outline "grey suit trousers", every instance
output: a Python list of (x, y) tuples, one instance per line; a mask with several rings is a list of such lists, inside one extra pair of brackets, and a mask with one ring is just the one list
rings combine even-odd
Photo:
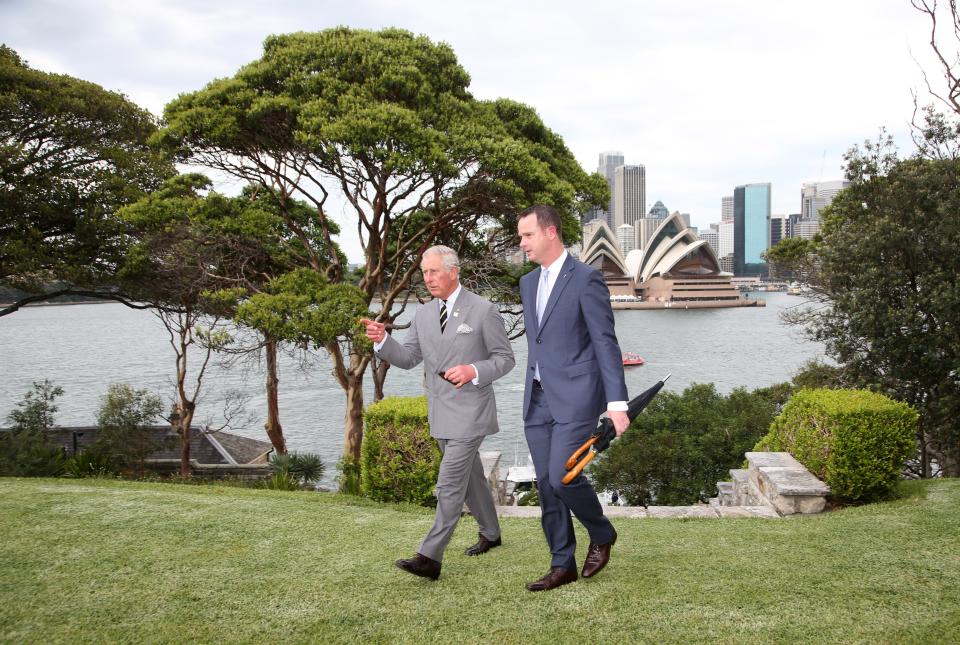
[(441, 563), (444, 551), (459, 520), (465, 500), (479, 526), (479, 533), (490, 540), (496, 540), (501, 534), (493, 498), (483, 474), (481, 459), (478, 452), (484, 436), (462, 439), (437, 439), (443, 455), (436, 485), (437, 509), (433, 525), (418, 549), (418, 553)]

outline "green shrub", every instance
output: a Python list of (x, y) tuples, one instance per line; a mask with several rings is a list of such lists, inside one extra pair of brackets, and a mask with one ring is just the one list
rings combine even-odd
[(118, 471), (118, 465), (115, 457), (112, 452), (100, 448), (95, 444), (85, 450), (67, 459), (65, 466), (65, 475), (80, 478), (99, 478), (112, 476)]
[(344, 456), (337, 465), (337, 469), (340, 474), (339, 479), (339, 492), (343, 494), (355, 495), (358, 496), (362, 494), (361, 487), (361, 473), (360, 460)]
[(788, 451), (815, 475), (830, 486), (833, 497), (853, 501), (870, 501), (888, 497), (899, 479), (905, 461), (915, 447), (914, 439), (919, 415), (909, 406), (882, 395), (863, 390), (805, 389), (795, 394), (772, 424), (769, 433), (756, 444), (755, 451)]
[(312, 453), (287, 453), (285, 454), (275, 454), (270, 457), (269, 464), (272, 476), (267, 482), (267, 488), (275, 488), (283, 490), (293, 490), (312, 487), (315, 483), (321, 479), (324, 471), (324, 466), (319, 455)]
[(435, 440), (430, 437), (427, 416), (427, 405), (425, 397), (390, 397), (368, 407), (364, 413), (365, 427), (361, 451), (361, 490), (363, 495), (379, 501), (396, 502), (408, 502), (423, 505), (436, 505), (433, 491), (440, 464), (441, 454)]
[(36, 476), (40, 477), (59, 476), (63, 472), (65, 460), (63, 449), (52, 441), (50, 433), (54, 426), (56, 409), (55, 399), (63, 394), (63, 389), (54, 385), (48, 380), (33, 383), (32, 390), (26, 393), (15, 409), (8, 414), (7, 419), (12, 425), (9, 430), (0, 432), (0, 475), (9, 476)]
[(599, 490), (615, 491), (631, 505), (680, 505), (693, 504), (716, 495), (716, 482), (729, 475), (729, 469), (738, 467), (744, 455), (768, 429), (777, 412), (789, 396), (791, 389), (787, 383), (750, 392), (740, 387), (726, 396), (718, 392), (713, 384), (692, 384), (680, 394), (662, 390), (632, 423), (630, 429), (590, 465), (589, 474)]
[(108, 453), (113, 462), (112, 468), (117, 469), (123, 467), (135, 469), (138, 476), (142, 477), (145, 473), (145, 460), (154, 452), (165, 446), (165, 441), (157, 438), (149, 428), (161, 415), (164, 406), (161, 398), (145, 389), (135, 389), (125, 384), (119, 383), (110, 385), (107, 392), (102, 399), (98, 414), (98, 437), (96, 443), (98, 450), (103, 453)]

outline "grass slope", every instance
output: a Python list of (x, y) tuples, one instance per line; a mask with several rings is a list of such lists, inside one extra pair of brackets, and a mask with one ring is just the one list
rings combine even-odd
[[(465, 517), (451, 543), (439, 582), (424, 581), (397, 570), (392, 561), (412, 554), (433, 519), (430, 510), (372, 504), (346, 496), (95, 480), (0, 479), (0, 642), (418, 642), (499, 643), (706, 642), (905, 643), (960, 642), (960, 480), (904, 484), (903, 497), (894, 502), (843, 510), (815, 517), (778, 520), (617, 519), (619, 537), (609, 568), (598, 576), (548, 593), (528, 594), (522, 585), (545, 572), (550, 561), (538, 520), (504, 519), (504, 546), (481, 557), (467, 558), (461, 552), (475, 540), (476, 523)], [(581, 532), (580, 558), (588, 541)]]

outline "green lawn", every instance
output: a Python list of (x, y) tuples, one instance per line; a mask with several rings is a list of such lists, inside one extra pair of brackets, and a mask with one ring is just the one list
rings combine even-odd
[(393, 559), (410, 556), (433, 519), (431, 510), (380, 505), (338, 495), (95, 480), (0, 480), (0, 642), (411, 642), (502, 643), (707, 642), (960, 643), (960, 480), (904, 484), (901, 500), (812, 517), (777, 520), (733, 519), (719, 520), (617, 519), (619, 539), (607, 569), (595, 578), (537, 595), (525, 591), (524, 583), (545, 573), (549, 556), (537, 519), (508, 519), (503, 521), (504, 545), (482, 557), (466, 558), (461, 552), (476, 539), (476, 523), (466, 517), (452, 541), (439, 582), (420, 580), (393, 567)]

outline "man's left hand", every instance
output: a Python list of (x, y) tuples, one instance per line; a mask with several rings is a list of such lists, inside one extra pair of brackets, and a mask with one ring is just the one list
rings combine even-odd
[(463, 364), (447, 369), (444, 373), (444, 378), (453, 384), (459, 389), (466, 383), (471, 381), (477, 377), (476, 369), (472, 366), (468, 364)]
[(619, 438), (626, 430), (629, 426), (629, 419), (626, 411), (609, 411), (608, 409), (607, 416), (613, 422), (617, 437)]

